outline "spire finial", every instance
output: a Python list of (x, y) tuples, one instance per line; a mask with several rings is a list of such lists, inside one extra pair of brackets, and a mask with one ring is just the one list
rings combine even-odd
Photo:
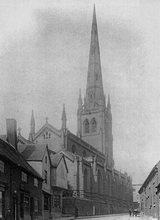
[(61, 116), (62, 124), (62, 128), (65, 129), (66, 129), (66, 121), (67, 121), (65, 108), (65, 104), (63, 104), (62, 117)]
[(18, 136), (22, 135), (21, 134), (21, 130), (22, 130), (20, 127), (16, 130), (18, 130)]
[(49, 118), (47, 117), (45, 119), (46, 121), (46, 125), (48, 122)]
[(33, 109), (31, 115), (30, 128), (30, 133), (35, 134), (35, 122)]
[(111, 108), (110, 97), (110, 96), (111, 95), (108, 95), (108, 100), (107, 107), (110, 111)]
[(79, 93), (78, 104), (78, 109), (80, 110), (82, 107), (82, 102), (81, 89), (79, 89)]

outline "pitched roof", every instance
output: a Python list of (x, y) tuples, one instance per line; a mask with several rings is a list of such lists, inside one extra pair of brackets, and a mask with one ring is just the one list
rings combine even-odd
[(45, 144), (33, 144), (25, 145), (23, 144), (18, 146), (19, 151), (24, 158), (28, 161), (42, 161), (43, 159), (44, 154), (46, 149), (47, 148)]
[(51, 125), (47, 122), (34, 136), (33, 139), (34, 141), (46, 128), (53, 132), (55, 134), (59, 136), (59, 138), (61, 134), (60, 130), (57, 129)]
[(50, 155), (51, 159), (51, 162), (53, 167), (57, 167), (61, 160), (63, 156), (62, 154), (52, 154)]
[(20, 142), (24, 144), (31, 144), (32, 142), (26, 139), (20, 134), (19, 136), (18, 134), (17, 141), (18, 142)]
[(8, 143), (4, 141), (1, 138), (0, 141), (0, 155), (4, 157), (13, 163), (16, 164), (24, 169), (33, 175), (37, 177), (42, 179), (42, 178), (37, 171), (32, 168), (22, 156), (19, 152)]
[(7, 135), (0, 135), (0, 139), (4, 140), (5, 142), (7, 138)]

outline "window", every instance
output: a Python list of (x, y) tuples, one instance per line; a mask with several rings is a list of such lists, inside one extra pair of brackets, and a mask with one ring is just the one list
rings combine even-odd
[(34, 205), (34, 211), (37, 212), (38, 212), (38, 205), (39, 201), (38, 198), (35, 198)]
[(85, 119), (84, 124), (84, 133), (89, 133), (89, 123), (88, 119)]
[(101, 190), (102, 188), (101, 187), (102, 179), (100, 170), (98, 170), (98, 193), (101, 194), (102, 194)]
[(22, 173), (22, 180), (23, 182), (27, 182), (27, 174), (23, 172)]
[(4, 192), (0, 191), (0, 218), (2, 219), (4, 216), (3, 217), (4, 213)]
[(28, 196), (24, 196), (23, 205), (24, 203), (24, 214), (29, 214), (29, 197)]
[(72, 147), (72, 153), (75, 154), (76, 152), (76, 146), (74, 144)]
[(49, 210), (49, 200), (47, 196), (45, 196), (44, 199), (44, 210)]
[(45, 156), (45, 163), (47, 163), (47, 156)]
[(83, 153), (83, 157), (86, 157), (86, 151), (84, 149)]
[(46, 139), (50, 139), (51, 137), (51, 132), (50, 134), (47, 130), (43, 135), (43, 138)]
[(45, 182), (47, 185), (47, 172), (46, 169), (44, 173), (45, 175), (44, 180), (45, 178)]
[(54, 195), (54, 207), (59, 208), (60, 208), (60, 195)]
[(38, 179), (36, 178), (34, 178), (34, 186), (37, 187), (38, 187)]
[(4, 162), (0, 160), (0, 172), (4, 173)]
[(91, 122), (91, 132), (96, 132), (97, 130), (97, 123), (95, 118), (93, 118)]
[(84, 171), (84, 192), (86, 192), (88, 187), (87, 182), (88, 182), (87, 179), (88, 173), (86, 168)]

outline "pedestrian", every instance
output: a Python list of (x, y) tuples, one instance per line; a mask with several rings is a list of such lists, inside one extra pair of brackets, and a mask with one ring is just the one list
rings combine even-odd
[(7, 214), (6, 212), (5, 220), (13, 220), (12, 213), (11, 215), (11, 210), (9, 209), (7, 209)]
[(129, 216), (130, 214), (130, 217), (132, 212), (130, 208), (129, 210)]
[(78, 216), (78, 209), (75, 205), (75, 220)]

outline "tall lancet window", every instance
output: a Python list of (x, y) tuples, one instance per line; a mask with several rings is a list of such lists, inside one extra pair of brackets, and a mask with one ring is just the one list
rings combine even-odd
[(96, 132), (97, 130), (97, 123), (95, 118), (93, 118), (91, 122), (91, 132)]
[(87, 192), (88, 186), (88, 182), (87, 178), (88, 174), (87, 169), (85, 167), (83, 178), (84, 176), (84, 183), (83, 181), (84, 185), (84, 192)]
[(89, 133), (89, 123), (88, 119), (85, 119), (84, 124), (84, 133)]

